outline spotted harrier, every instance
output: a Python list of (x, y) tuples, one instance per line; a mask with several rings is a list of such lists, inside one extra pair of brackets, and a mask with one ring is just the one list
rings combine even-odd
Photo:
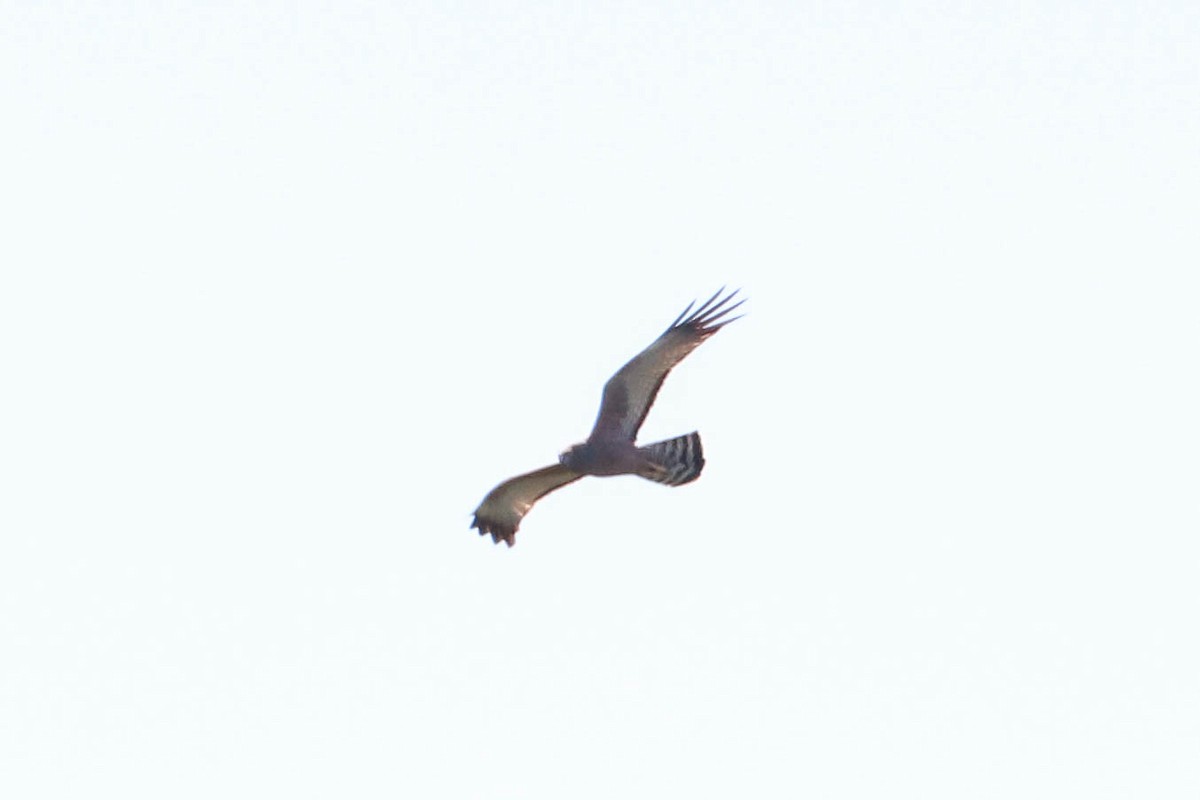
[(744, 300), (728, 305), (737, 294), (736, 290), (720, 298), (723, 288), (692, 312), (693, 301), (654, 342), (615, 373), (605, 385), (598, 417), (588, 439), (565, 450), (556, 464), (506, 480), (494, 488), (476, 509), (472, 526), (482, 535), (490, 534), (496, 544), (503, 540), (512, 548), (521, 520), (540, 498), (587, 475), (608, 476), (631, 474), (671, 486), (683, 485), (698, 478), (705, 463), (698, 432), (639, 447), (635, 438), (668, 373), (701, 343), (738, 317), (726, 316), (743, 304)]

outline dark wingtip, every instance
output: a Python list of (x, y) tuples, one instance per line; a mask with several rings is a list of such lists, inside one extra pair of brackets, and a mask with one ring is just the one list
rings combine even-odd
[(684, 318), (691, 310), (695, 303), (695, 299), (688, 304), (688, 305), (674, 321), (668, 326), (667, 331), (674, 329)]
[[(699, 330), (703, 335), (710, 335), (726, 325), (744, 315), (723, 319), (744, 304), (745, 298), (740, 299), (732, 305), (728, 305), (740, 292), (741, 288), (735, 289), (722, 297), (726, 287), (720, 289), (686, 318), (687, 310), (676, 321), (671, 328), (689, 326)], [(690, 304), (688, 310), (692, 309)]]
[(479, 536), (486, 536), (490, 535), (495, 545), (503, 541), (511, 548), (515, 545), (515, 529), (507, 530), (500, 526), (495, 525), (485, 520), (481, 521), (476, 514), (469, 528), (478, 529)]

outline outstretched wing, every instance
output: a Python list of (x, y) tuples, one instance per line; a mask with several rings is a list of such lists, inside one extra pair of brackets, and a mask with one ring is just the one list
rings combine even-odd
[(653, 343), (619, 370), (605, 385), (599, 415), (588, 441), (621, 439), (633, 442), (669, 371), (706, 339), (725, 325), (740, 317), (723, 318), (742, 304), (743, 300), (731, 305), (726, 305), (737, 295), (737, 289), (718, 301), (723, 288), (688, 316), (695, 302), (691, 303), (668, 329)]
[(511, 548), (515, 543), (515, 534), (523, 517), (539, 498), (580, 478), (582, 474), (557, 464), (512, 478), (496, 486), (486, 497), (474, 513), (473, 528), (478, 528), (480, 535), (490, 534), (497, 545), (503, 539)]

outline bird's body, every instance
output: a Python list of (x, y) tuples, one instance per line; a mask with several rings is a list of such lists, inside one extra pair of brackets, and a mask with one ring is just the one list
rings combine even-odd
[(695, 432), (639, 448), (635, 437), (669, 371), (709, 336), (739, 317), (725, 318), (744, 301), (728, 306), (736, 291), (717, 301), (720, 290), (691, 314), (692, 303), (656, 341), (620, 369), (605, 385), (599, 414), (589, 439), (562, 452), (558, 464), (513, 478), (495, 487), (476, 510), (472, 526), (482, 535), (490, 534), (495, 542), (505, 541), (511, 548), (521, 519), (541, 496), (588, 475), (602, 477), (631, 474), (675, 487), (697, 479), (705, 463), (699, 435)]
[(653, 463), (650, 457), (632, 442), (623, 440), (602, 440), (594, 442), (589, 441), (572, 446), (560, 456), (560, 464), (576, 472), (586, 475), (606, 477), (627, 474), (638, 474), (642, 471), (652, 468)]

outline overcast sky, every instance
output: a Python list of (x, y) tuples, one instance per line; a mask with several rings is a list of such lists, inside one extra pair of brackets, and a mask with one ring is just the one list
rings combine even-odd
[[(1200, 16), (1193, 2), (1062, 3), (0, 3), (3, 168), (0, 309), (0, 790), (3, 797), (826, 798), (1188, 798), (1200, 796), (1200, 279)], [(585, 480), (547, 498), (528, 515), (511, 551), (468, 530), (472, 509), (499, 480), (549, 463), (591, 429), (603, 382), (698, 296), (742, 286), (748, 315), (709, 340), (670, 376), (642, 432), (646, 441), (700, 430), (709, 464), (699, 482), (673, 489), (630, 477)]]

